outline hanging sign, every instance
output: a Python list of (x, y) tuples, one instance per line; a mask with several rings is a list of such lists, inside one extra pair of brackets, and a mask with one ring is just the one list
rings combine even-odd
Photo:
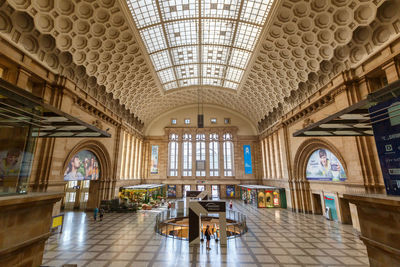
[(251, 149), (250, 145), (245, 145), (243, 146), (244, 156), (244, 160), (245, 174), (252, 174), (252, 168), (251, 153)]
[(158, 174), (158, 146), (154, 145), (152, 146), (151, 159), (151, 168), (150, 173), (153, 174)]
[(390, 195), (400, 195), (400, 97), (398, 97), (382, 103), (380, 103), (368, 109), (371, 117), (371, 121), (373, 125), (373, 130), (383, 176), (387, 194)]

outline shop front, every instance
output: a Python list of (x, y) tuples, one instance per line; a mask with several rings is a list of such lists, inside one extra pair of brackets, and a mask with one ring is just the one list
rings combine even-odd
[(260, 185), (239, 185), (240, 189), (240, 195), (242, 200), (247, 204), (257, 205), (258, 208), (286, 208), (286, 198), (285, 189), (283, 188), (272, 187)]
[[(120, 187), (119, 198), (120, 203), (127, 205), (127, 206), (132, 205), (136, 205), (138, 209), (150, 209), (158, 207), (161, 203), (162, 199), (165, 199), (167, 195), (167, 186), (163, 184), (144, 184), (140, 185), (124, 187)], [(175, 196), (176, 194), (176, 186), (175, 188)], [(168, 195), (170, 192), (168, 189)]]

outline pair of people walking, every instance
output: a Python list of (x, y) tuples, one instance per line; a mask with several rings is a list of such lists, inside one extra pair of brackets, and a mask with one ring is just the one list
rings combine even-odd
[(104, 210), (105, 209), (101, 208), (100, 209), (96, 207), (94, 210), (94, 214), (93, 217), (94, 215), (94, 220), (97, 221), (97, 216), (99, 213), (100, 221), (102, 221), (104, 214)]

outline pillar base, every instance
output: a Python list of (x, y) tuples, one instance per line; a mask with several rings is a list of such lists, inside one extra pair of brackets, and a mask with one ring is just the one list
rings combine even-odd
[(345, 194), (343, 197), (357, 206), (361, 232), (360, 238), (366, 246), (370, 263), (370, 266), (400, 266), (400, 243), (398, 238), (400, 235), (400, 197), (381, 195), (349, 195)]

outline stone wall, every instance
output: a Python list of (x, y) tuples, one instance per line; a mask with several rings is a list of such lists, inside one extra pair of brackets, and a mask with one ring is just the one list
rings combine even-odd
[[(370, 93), (381, 88), (385, 85), (399, 79), (400, 70), (398, 56), (400, 49), (400, 40), (397, 39), (356, 68), (340, 73), (308, 99), (283, 116), (277, 124), (261, 133), (260, 140), (262, 159), (262, 180), (265, 185), (286, 187), (288, 198), (288, 206), (294, 210), (310, 213), (318, 213), (315, 201), (322, 201), (321, 205), (324, 211), (324, 196), (334, 196), (338, 213), (338, 220), (345, 223), (352, 223), (359, 230), (357, 210), (350, 207), (348, 201), (343, 200), (343, 193), (384, 193), (384, 185), (375, 144), (373, 137), (321, 137), (317, 138), (307, 137), (293, 137), (293, 133), (307, 126), (362, 100)], [(332, 151), (342, 164), (347, 174), (347, 179), (343, 182), (308, 181), (305, 176), (305, 166), (311, 153), (320, 147)]]
[[(30, 191), (37, 192), (64, 192), (66, 183), (63, 178), (67, 163), (75, 153), (85, 149), (89, 150), (97, 156), (101, 165), (101, 176), (99, 181), (92, 181), (87, 208), (92, 208), (98, 205), (101, 199), (110, 199), (117, 196), (119, 186), (136, 184), (140, 182), (142, 167), (141, 152), (140, 148), (143, 140), (141, 132), (125, 117), (124, 113), (119, 113), (116, 106), (112, 109), (81, 88), (73, 81), (49, 70), (37, 62), (5, 40), (0, 38), (0, 60), (1, 78), (40, 97), (45, 102), (89, 124), (97, 127), (111, 134), (111, 138), (36, 138), (36, 145), (30, 180)], [(120, 170), (123, 159), (122, 147), (127, 144), (126, 136), (132, 136), (135, 142), (131, 144), (135, 152), (129, 156), (135, 168), (134, 174), (128, 177), (122, 176)], [(56, 203), (54, 214), (59, 212), (62, 203)]]

